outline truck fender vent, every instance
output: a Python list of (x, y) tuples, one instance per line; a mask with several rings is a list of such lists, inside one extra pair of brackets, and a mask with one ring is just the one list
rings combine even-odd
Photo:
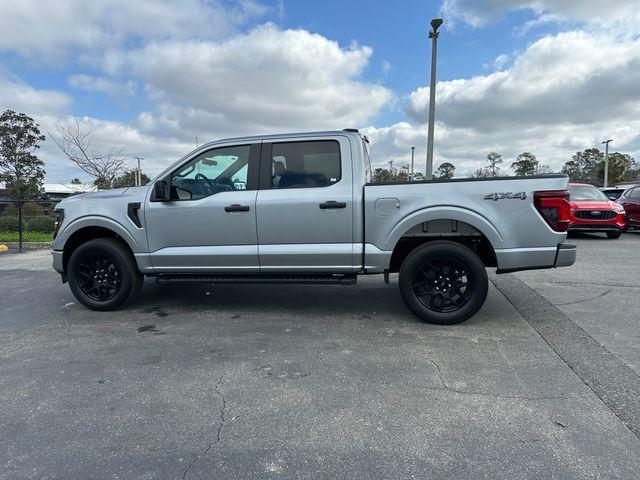
[(128, 216), (137, 228), (142, 228), (142, 226), (139, 217), (138, 212), (141, 206), (141, 203), (137, 202), (133, 203), (128, 203), (127, 214)]

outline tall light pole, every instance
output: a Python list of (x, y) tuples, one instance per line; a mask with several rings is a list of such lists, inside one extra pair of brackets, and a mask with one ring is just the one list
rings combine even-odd
[(604, 175), (604, 187), (608, 187), (608, 157), (609, 143), (613, 141), (614, 140), (610, 139), (602, 142), (600, 143), (605, 144), (605, 156)]
[(433, 176), (433, 153), (434, 131), (435, 107), (436, 72), (436, 65), (438, 30), (444, 21), (441, 18), (431, 19), (431, 25), (432, 29), (429, 32), (429, 36), (432, 40), (431, 71), (430, 78), (430, 97), (428, 119), (427, 161), (426, 170), (426, 179), (431, 180)]
[(410, 180), (413, 180), (414, 176), (414, 163), (415, 147), (411, 147), (411, 165)]

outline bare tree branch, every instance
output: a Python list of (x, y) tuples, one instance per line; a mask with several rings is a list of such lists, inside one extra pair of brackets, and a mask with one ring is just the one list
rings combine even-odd
[(93, 149), (93, 127), (75, 118), (74, 121), (66, 124), (57, 123), (55, 127), (59, 137), (50, 135), (54, 142), (67, 157), (83, 171), (94, 178), (97, 184), (107, 185), (111, 188), (115, 179), (124, 171), (125, 163), (123, 149), (113, 144), (105, 153), (96, 153)]

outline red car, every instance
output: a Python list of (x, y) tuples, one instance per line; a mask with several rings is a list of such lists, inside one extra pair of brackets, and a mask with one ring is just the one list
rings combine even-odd
[(569, 231), (598, 232), (606, 233), (608, 238), (615, 239), (619, 238), (625, 227), (625, 209), (620, 205), (612, 201), (601, 191), (593, 185), (586, 184), (570, 183), (569, 188), (570, 197), (569, 200), (571, 205)]
[(616, 201), (618, 204), (622, 205), (626, 212), (627, 218), (627, 223), (626, 228), (631, 229), (640, 229), (640, 185), (635, 186), (627, 189), (622, 194)]

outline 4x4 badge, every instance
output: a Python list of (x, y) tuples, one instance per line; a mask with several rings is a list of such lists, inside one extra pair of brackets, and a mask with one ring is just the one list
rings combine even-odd
[(496, 201), (504, 199), (515, 199), (526, 200), (526, 192), (516, 192), (518, 193), (510, 192), (496, 192), (494, 193), (487, 194), (484, 196), (484, 200), (491, 200)]

